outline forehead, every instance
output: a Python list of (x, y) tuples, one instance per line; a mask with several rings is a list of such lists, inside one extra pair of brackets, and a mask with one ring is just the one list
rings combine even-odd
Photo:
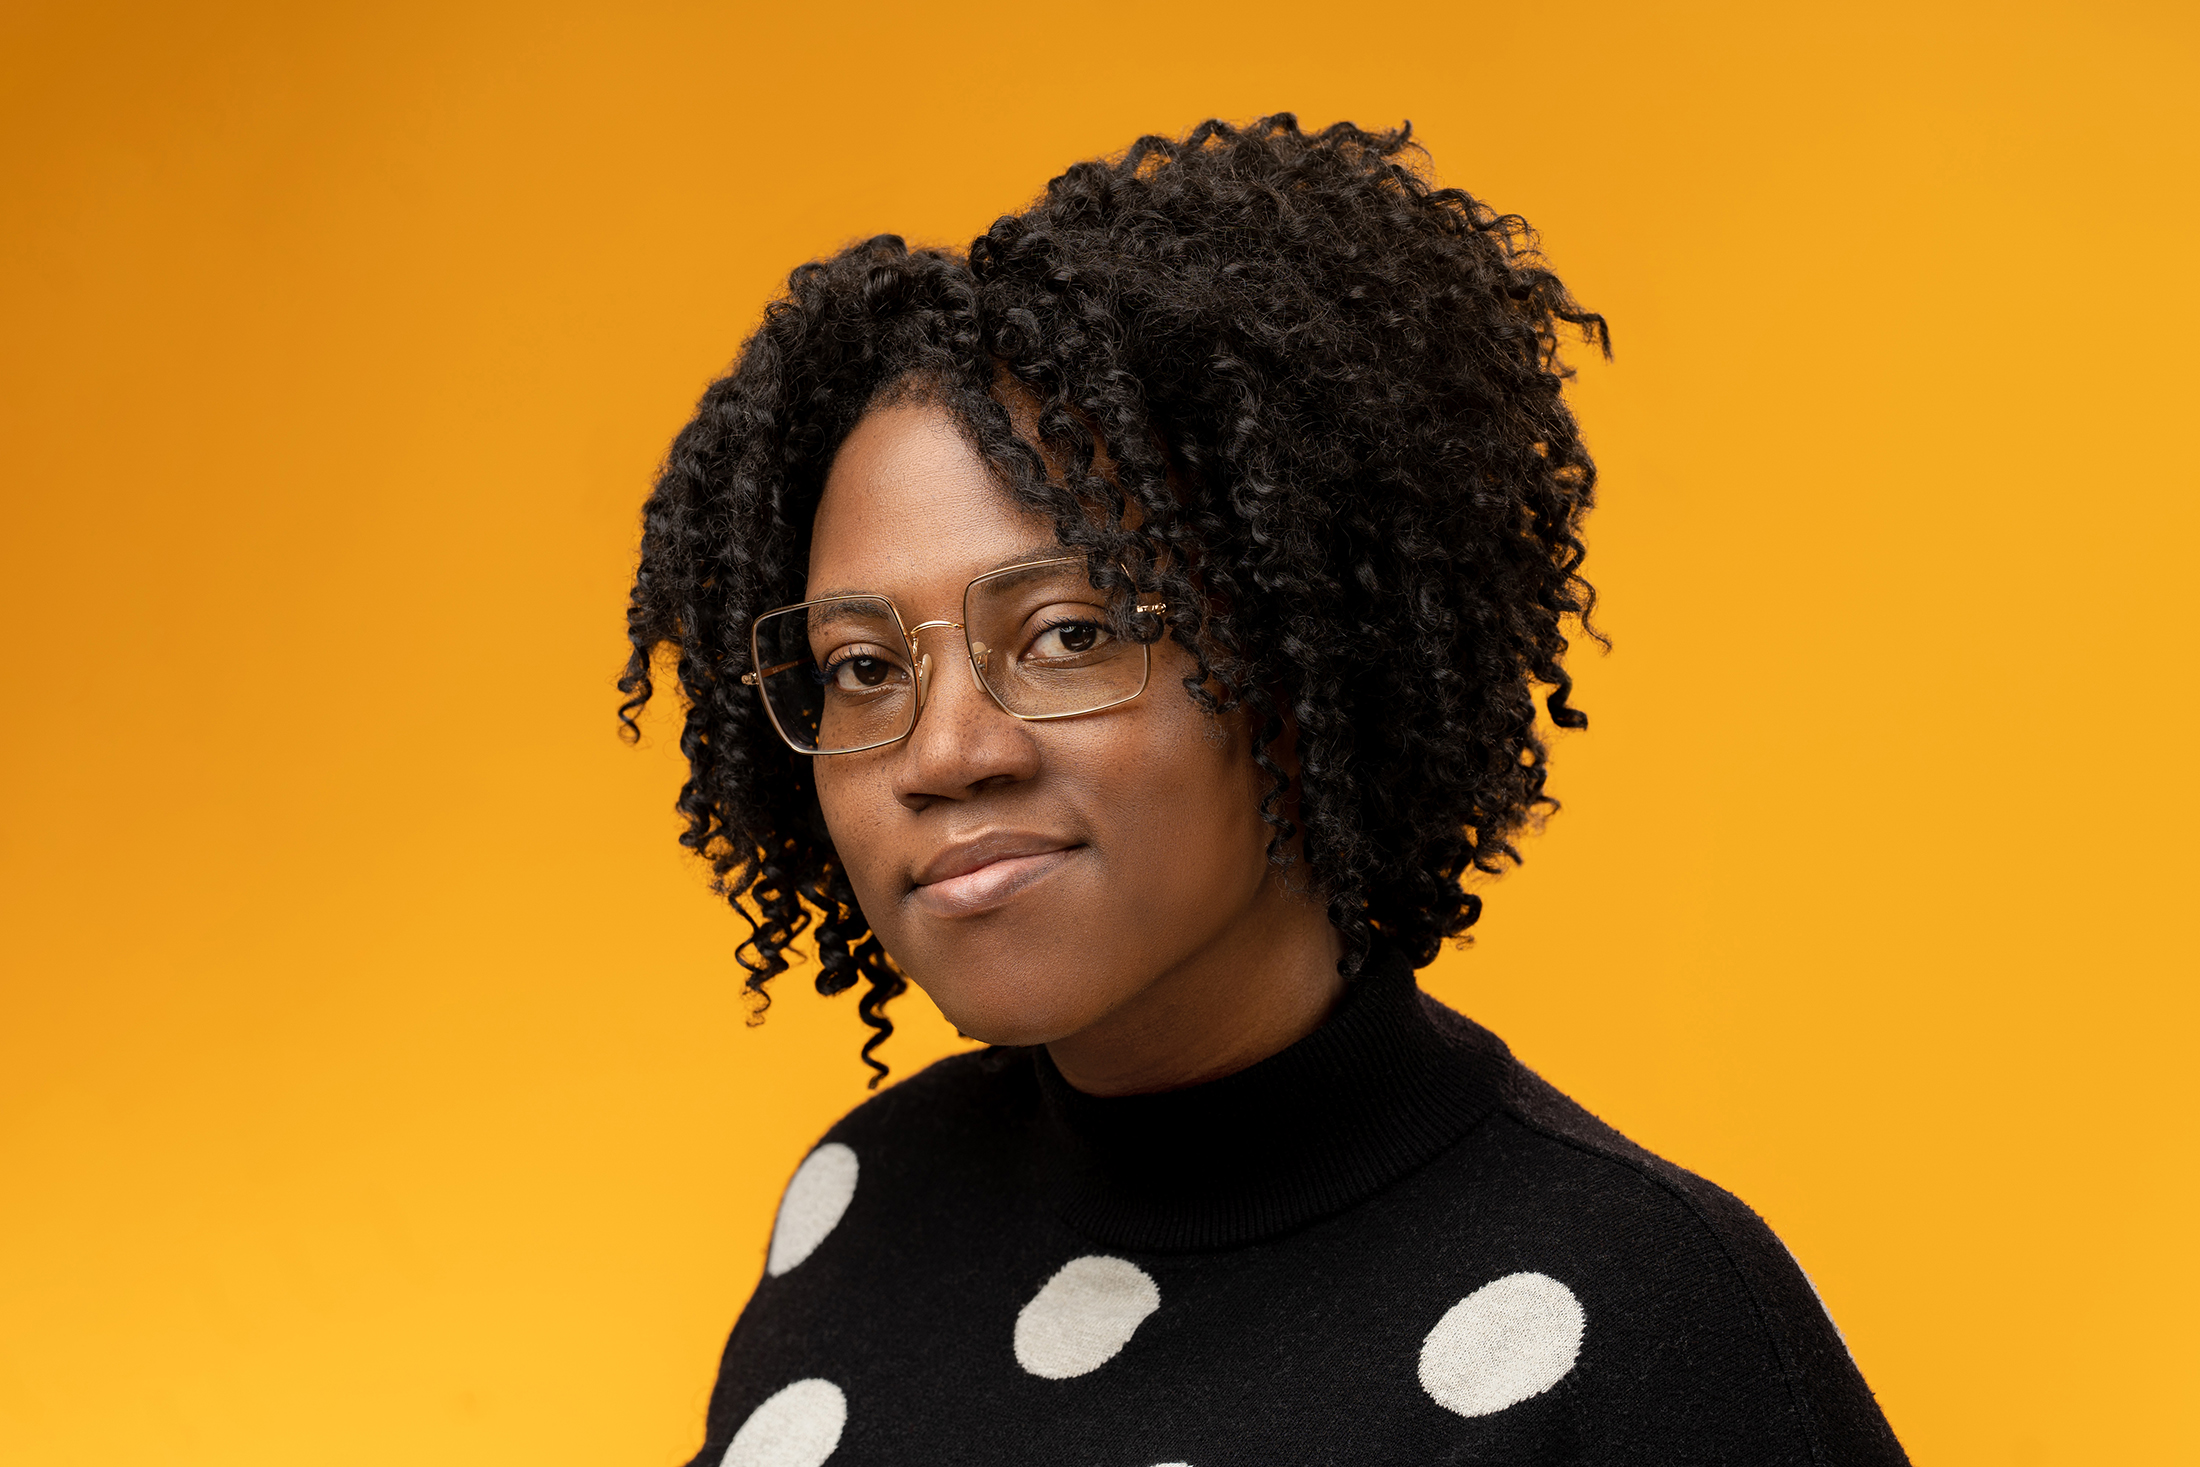
[(987, 570), (1050, 552), (1055, 540), (1050, 522), (1016, 504), (994, 480), (947, 410), (924, 402), (887, 407), (866, 415), (844, 441), (831, 467), (814, 519), (806, 596), (812, 598), (854, 592), (884, 593), (911, 606), (930, 600), (958, 601), (964, 583)]

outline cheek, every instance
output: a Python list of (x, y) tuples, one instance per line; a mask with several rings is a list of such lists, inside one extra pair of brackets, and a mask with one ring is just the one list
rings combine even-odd
[(854, 762), (854, 755), (815, 761), (814, 783), (825, 824), (844, 868), (867, 909), (874, 904), (871, 897), (877, 871), (892, 864), (882, 839), (884, 819), (896, 807), (883, 775)]
[(1154, 915), (1178, 911), (1195, 926), (1222, 920), (1262, 882), (1269, 831), (1257, 809), (1263, 782), (1243, 735), (1205, 715), (1178, 692), (1180, 702), (1120, 764), (1103, 808), (1113, 808), (1111, 854), (1117, 880), (1135, 893), (1138, 904)]

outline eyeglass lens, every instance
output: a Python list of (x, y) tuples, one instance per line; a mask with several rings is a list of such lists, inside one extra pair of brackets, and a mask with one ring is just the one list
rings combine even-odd
[[(1092, 588), (1082, 560), (1011, 568), (973, 581), (964, 598), (964, 625), (970, 659), (984, 686), (1005, 709), (1024, 718), (1053, 718), (1094, 711), (1135, 697), (1147, 680), (1148, 648), (1129, 633), (1128, 593), (1102, 593)], [(918, 658), (960, 654), (949, 627), (922, 633), (928, 649), (912, 652), (890, 602), (877, 597), (841, 597), (775, 611), (759, 619), (754, 632), (760, 686), (778, 729), (796, 749), (813, 753), (848, 752), (897, 741), (913, 728), (920, 701)]]

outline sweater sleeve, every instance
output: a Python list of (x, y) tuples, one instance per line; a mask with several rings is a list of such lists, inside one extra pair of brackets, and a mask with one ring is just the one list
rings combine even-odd
[(1762, 1218), (1736, 1197), (1713, 1184), (1638, 1147), (1522, 1066), (1509, 1098), (1516, 1117), (1547, 1136), (1631, 1168), (1684, 1204), (1715, 1240), (1752, 1306), (1774, 1368), (1808, 1439), (1811, 1461), (1819, 1467), (1907, 1467), (1908, 1459), (1823, 1304), (1798, 1262)]
[(1681, 1188), (1721, 1241), (1757, 1305), (1783, 1373), (1791, 1385), (1813, 1441), (1815, 1460), (1831, 1467), (1846, 1467), (1850, 1464), (1907, 1464), (1907, 1459), (1832, 1319), (1801, 1267), (1768, 1225), (1739, 1199), (1684, 1171)]

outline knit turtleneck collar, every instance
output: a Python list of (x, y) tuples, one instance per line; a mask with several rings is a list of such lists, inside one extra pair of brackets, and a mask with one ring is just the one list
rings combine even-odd
[(1498, 1039), (1423, 996), (1402, 963), (1364, 971), (1327, 1022), (1305, 1038), (1245, 1070), (1195, 1088), (1105, 1099), (1080, 1092), (1064, 1080), (1043, 1048), (1032, 1051), (1042, 1101), (1038, 1123), (1041, 1176), (1054, 1207), (1073, 1228), (1106, 1245), (1145, 1250), (1201, 1250), (1230, 1247), (1272, 1237), (1350, 1207), (1435, 1156), (1493, 1108), (1510, 1057)]

